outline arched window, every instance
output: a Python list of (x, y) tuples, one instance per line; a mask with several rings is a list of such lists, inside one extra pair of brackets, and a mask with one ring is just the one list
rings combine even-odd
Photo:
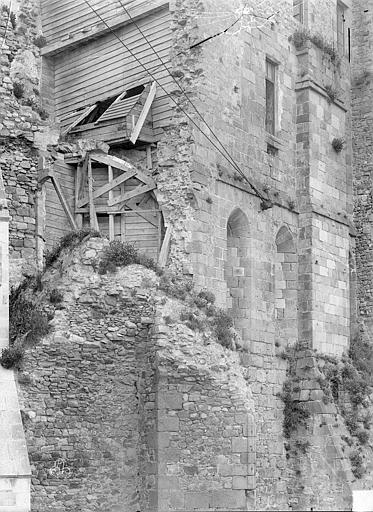
[(249, 341), (250, 329), (251, 293), (251, 260), (249, 230), (249, 223), (245, 214), (239, 209), (235, 209), (230, 216), (227, 223), (227, 257), (224, 272), (227, 285), (227, 308), (234, 320), (236, 329), (240, 332), (245, 346), (245, 340)]
[(283, 347), (294, 344), (297, 340), (298, 335), (297, 322), (297, 309), (298, 269), (298, 261), (295, 242), (290, 230), (283, 225), (278, 232), (276, 238), (276, 254), (275, 277), (275, 306), (276, 342)]

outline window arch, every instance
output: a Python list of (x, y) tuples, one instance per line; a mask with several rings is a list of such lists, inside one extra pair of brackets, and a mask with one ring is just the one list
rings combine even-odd
[(231, 214), (227, 222), (227, 255), (224, 270), (225, 279), (227, 286), (227, 307), (229, 312), (234, 320), (236, 329), (240, 332), (244, 345), (248, 343), (250, 330), (251, 292), (252, 287), (251, 268), (250, 240), (249, 233), (249, 222), (247, 217), (240, 208), (236, 208)]
[(277, 343), (284, 347), (296, 343), (298, 335), (297, 323), (298, 277), (298, 262), (296, 245), (293, 236), (288, 227), (282, 226), (278, 232), (275, 240), (276, 246), (275, 281), (275, 317), (276, 339)]

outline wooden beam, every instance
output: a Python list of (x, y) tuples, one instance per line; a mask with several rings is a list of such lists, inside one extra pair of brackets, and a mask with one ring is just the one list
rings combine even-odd
[(61, 137), (66, 136), (70, 130), (74, 128), (80, 122), (92, 112), (96, 107), (97, 103), (96, 103), (92, 105), (91, 105), (86, 109), (66, 128), (61, 132)]
[(88, 185), (89, 205), (90, 225), (91, 229), (94, 229), (98, 231), (99, 229), (95, 208), (93, 194), (93, 184), (92, 165), (90, 157), (88, 160)]
[[(109, 196), (111, 190), (122, 183), (133, 177), (137, 175), (137, 170), (132, 170), (132, 171), (122, 174), (113, 180), (97, 189), (97, 190), (93, 192), (93, 199), (96, 199), (109, 191)], [(90, 197), (86, 196), (79, 200), (78, 199), (77, 207), (80, 208), (89, 202), (89, 198)]]
[(136, 177), (141, 181), (149, 185), (154, 185), (154, 189), (156, 186), (154, 180), (138, 169), (133, 165), (128, 162), (117, 157), (111, 155), (107, 155), (104, 153), (95, 152), (91, 152), (90, 155), (92, 159), (100, 163), (103, 163), (109, 166), (110, 165), (121, 170), (127, 171), (132, 170), (136, 170)]
[(137, 121), (136, 125), (133, 130), (130, 137), (130, 140), (134, 145), (137, 140), (143, 126), (152, 104), (156, 93), (156, 82), (153, 82), (143, 108)]
[(160, 252), (158, 261), (158, 265), (162, 268), (164, 268), (167, 262), (168, 255), (169, 251), (171, 237), (173, 229), (171, 225), (167, 226), (165, 235)]
[[(153, 214), (152, 211), (148, 210), (144, 210), (138, 207), (136, 204), (135, 200), (131, 200), (133, 201), (127, 201), (126, 204), (129, 208), (135, 212), (140, 216), (146, 220), (151, 224), (156, 227), (158, 227), (158, 221), (157, 214)], [(159, 211), (158, 209), (157, 212)]]
[[(95, 205), (96, 214), (113, 214), (117, 215), (122, 214), (138, 214), (143, 215), (150, 214), (154, 214), (161, 211), (158, 209), (143, 209), (131, 210), (133, 209), (124, 210), (116, 206), (110, 207), (103, 205)], [(83, 208), (79, 208), (75, 210), (75, 213), (80, 214), (89, 213), (89, 207), (85, 207)]]
[(111, 201), (109, 199), (108, 204), (108, 206), (113, 206), (119, 203), (127, 201), (127, 200), (144, 193), (154, 189), (155, 187), (151, 185), (140, 185), (134, 189), (133, 190), (119, 196), (114, 197)]
[(49, 170), (45, 170), (39, 174), (38, 181), (38, 185), (43, 185), (47, 180), (52, 178), (51, 171)]
[(54, 186), (56, 192), (67, 217), (72, 228), (75, 230), (77, 229), (77, 226), (73, 215), (68, 204), (60, 186), (59, 182), (57, 178), (53, 172), (50, 172), (50, 177)]
[[(109, 240), (111, 241), (115, 239), (114, 224), (115, 218), (113, 214), (109, 214)], [(111, 166), (108, 166), (108, 179), (109, 183), (113, 183), (113, 170)], [(109, 191), (109, 200), (110, 202), (113, 198), (113, 192), (112, 187)]]

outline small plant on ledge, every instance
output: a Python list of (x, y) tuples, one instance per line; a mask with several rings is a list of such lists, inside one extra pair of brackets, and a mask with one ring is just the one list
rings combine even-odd
[(345, 142), (344, 138), (334, 138), (332, 141), (332, 146), (334, 150), (338, 153), (342, 151), (344, 147), (345, 143)]
[(340, 57), (333, 44), (326, 40), (324, 36), (319, 33), (311, 33), (308, 29), (302, 28), (303, 29), (296, 30), (289, 39), (294, 45), (297, 50), (301, 49), (305, 45), (307, 41), (311, 42), (325, 54), (329, 56), (331, 61), (338, 66), (340, 65)]
[(324, 88), (329, 98), (329, 103), (339, 99), (339, 92), (337, 88), (330, 84), (326, 84)]

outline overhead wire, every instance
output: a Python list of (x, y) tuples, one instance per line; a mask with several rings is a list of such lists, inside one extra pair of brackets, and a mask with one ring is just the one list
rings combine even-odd
[[(215, 143), (201, 128), (193, 119), (179, 104), (169, 93), (165, 88), (137, 57), (132, 51), (122, 40), (115, 31), (106, 21), (94, 7), (90, 4), (88, 0), (83, 0), (86, 4), (109, 30), (123, 46), (126, 50), (141, 66), (145, 71), (160, 87), (166, 94), (193, 124), (209, 141), (212, 145), (236, 170), (248, 183), (257, 196), (264, 202), (268, 201), (256, 188), (247, 178), (245, 174), (241, 170), (238, 165), (223, 146), (224, 149), (228, 155), (224, 154), (221, 150)], [(208, 127), (210, 131), (212, 130)]]
[[(179, 104), (168, 92), (163, 86), (155, 77), (144, 65), (136, 56), (130, 49), (119, 37), (116, 33), (107, 23), (102, 17), (90, 4), (88, 0), (84, 0), (85, 2), (96, 15), (105, 25), (113, 34), (119, 41), (138, 63), (142, 66), (146, 73), (151, 76), (154, 81), (159, 85), (166, 94), (180, 109), (193, 124), (209, 141), (226, 160), (246, 179), (245, 175), (242, 172), (236, 163), (232, 159), (229, 154), (229, 152), (227, 157), (220, 149), (199, 126)], [(250, 184), (251, 187), (258, 196), (263, 200), (265, 200), (257, 190)], [(157, 68), (161, 67), (161, 63)], [(207, 125), (208, 129), (210, 130), (209, 126)]]
[[(204, 124), (209, 130), (228, 157), (231, 164), (235, 169), (245, 180), (260, 199), (265, 200), (265, 199), (254, 185), (250, 181), (230, 154), (220, 139), (206, 121), (194, 103), (189, 96), (187, 92), (171, 72), (167, 65), (139, 25), (133, 18), (127, 8), (123, 5), (122, 0), (118, 0), (121, 6), (131, 21), (135, 26), (159, 60), (165, 69), (176, 84), (184, 96), (188, 101)], [(199, 42), (193, 45), (189, 48), (193, 48), (204, 42), (227, 32), (241, 20), (243, 16), (243, 12), (241, 15), (224, 30), (211, 37)]]

